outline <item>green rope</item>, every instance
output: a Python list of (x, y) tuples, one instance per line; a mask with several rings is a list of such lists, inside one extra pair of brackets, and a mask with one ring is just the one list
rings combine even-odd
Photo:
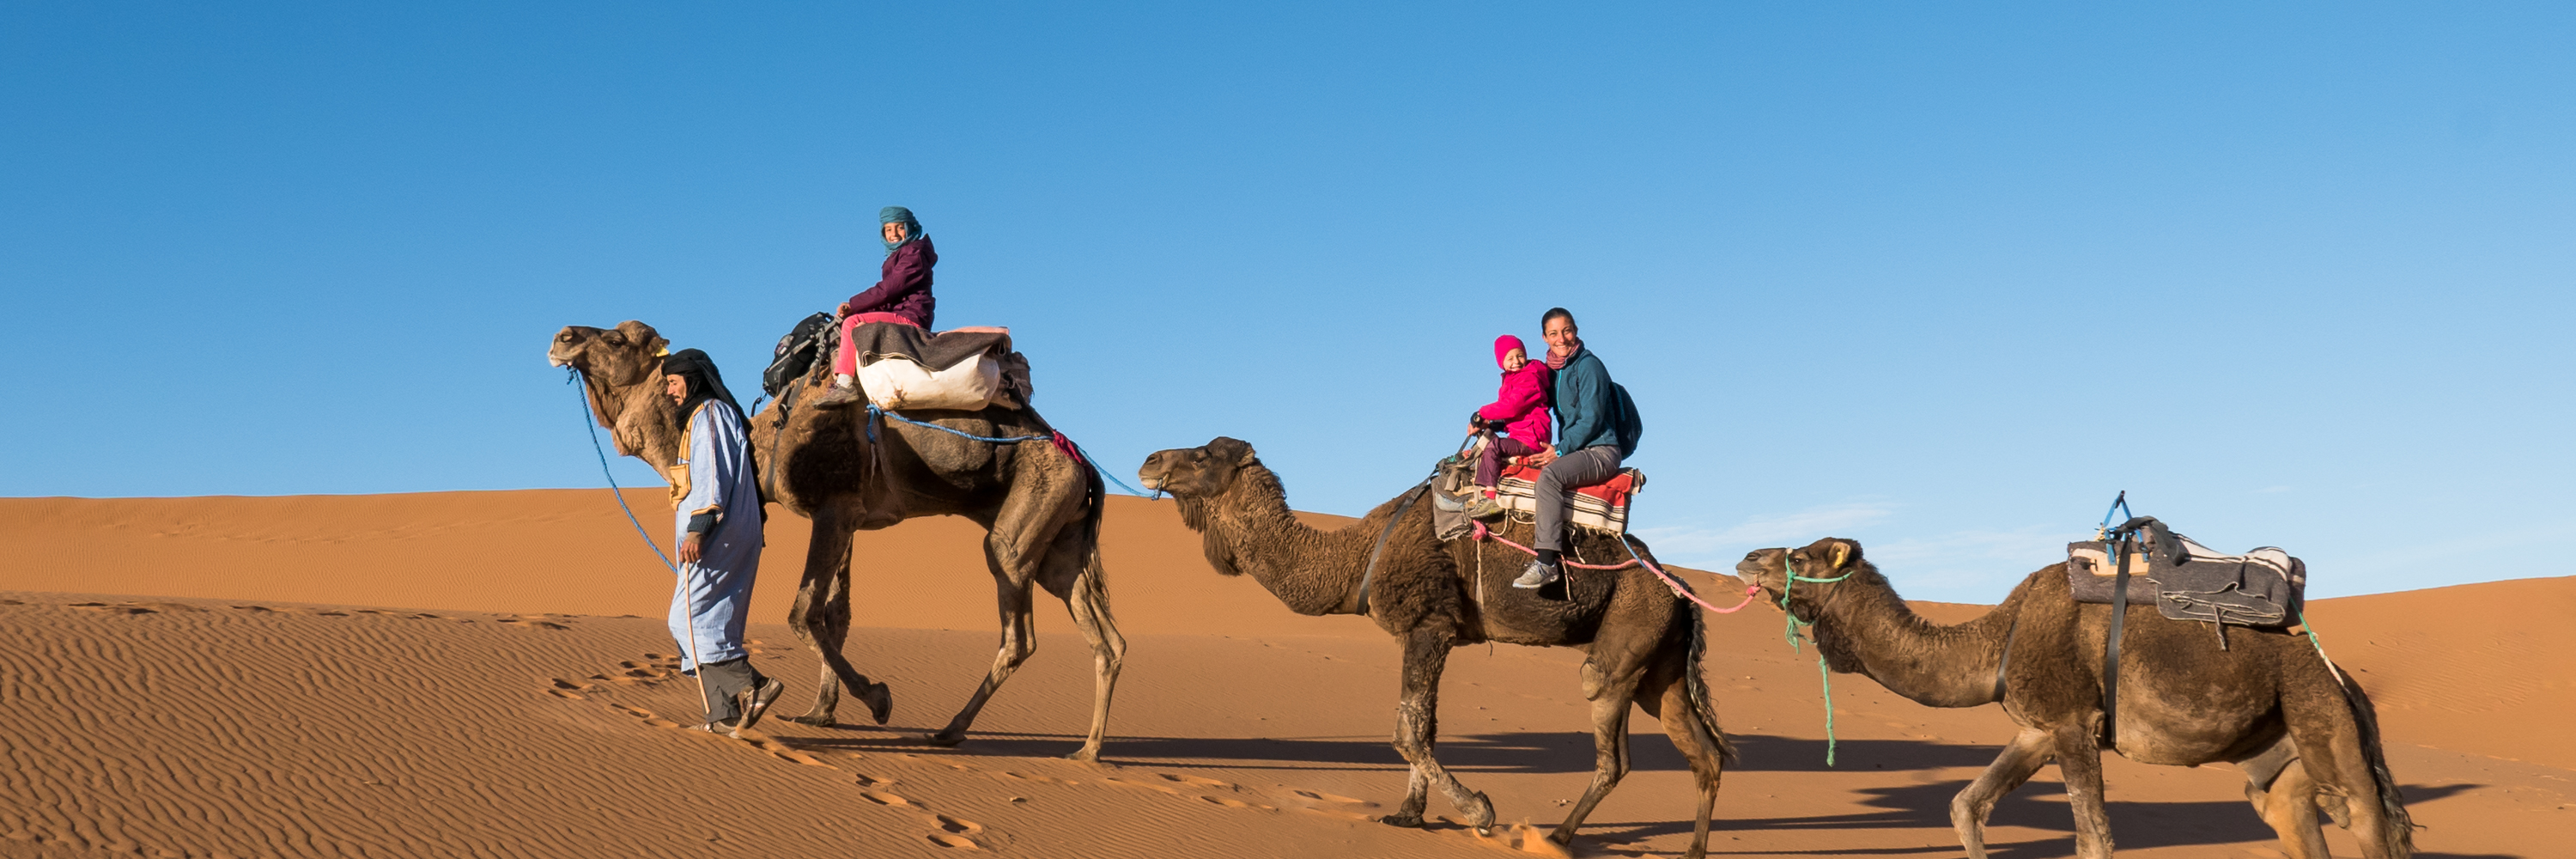
[(1828, 746), (1826, 760), (1828, 767), (1835, 767), (1836, 747), (1833, 710), (1828, 666), (1825, 658), (1820, 651), (1817, 662), (1825, 707), (1825, 722)]
[[(1780, 604), (1787, 622), (1784, 626), (1784, 639), (1791, 644), (1794, 652), (1801, 651), (1800, 640), (1796, 634), (1797, 627), (1813, 625), (1798, 619), (1789, 610), (1790, 592), (1796, 582), (1823, 583), (1835, 583), (1850, 578), (1857, 570), (1829, 578), (1817, 578), (1798, 575), (1788, 557), (1783, 556), (1784, 570), (1787, 574)], [(1820, 651), (1817, 662), (1825, 707), (1825, 723), (1828, 746), (1826, 761), (1829, 768), (1835, 765), (1836, 745), (1830, 684), (1830, 673), (1826, 658)]]

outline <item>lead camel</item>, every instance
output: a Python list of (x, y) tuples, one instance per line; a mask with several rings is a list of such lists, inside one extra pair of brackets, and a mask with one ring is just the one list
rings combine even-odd
[[(944, 728), (927, 738), (935, 744), (956, 745), (999, 686), (1034, 652), (1033, 584), (1062, 599), (1094, 651), (1096, 683), (1089, 734), (1070, 759), (1097, 761), (1126, 644), (1110, 614), (1098, 547), (1103, 493), (1099, 473), (1046, 441), (994, 444), (893, 420), (870, 429), (863, 411), (769, 408), (750, 420), (750, 440), (766, 498), (814, 521), (807, 561), (788, 620), (794, 633), (823, 661), (815, 707), (792, 722), (832, 727), (841, 686), (848, 685), (882, 725), (892, 710), (891, 691), (858, 672), (842, 653), (850, 622), (852, 533), (924, 516), (958, 515), (986, 527), (985, 556), (996, 586), (1003, 635), (999, 651), (983, 682)], [(567, 326), (550, 342), (549, 361), (579, 370), (598, 421), (614, 435), (620, 451), (668, 470), (679, 458), (671, 401), (659, 394), (658, 355), (665, 342), (650, 325), (630, 320), (610, 329)], [(976, 411), (933, 411), (914, 414), (915, 418), (988, 438), (1048, 434), (1047, 425), (1031, 410), (994, 407)], [(795, 383), (792, 398), (819, 396), (828, 376), (821, 368)], [(864, 583), (875, 588), (901, 587), (899, 580), (879, 579)]]

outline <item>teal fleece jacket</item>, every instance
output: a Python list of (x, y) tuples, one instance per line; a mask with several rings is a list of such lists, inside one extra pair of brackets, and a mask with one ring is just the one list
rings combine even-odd
[(1556, 449), (1562, 454), (1600, 445), (1616, 445), (1618, 414), (1609, 374), (1597, 356), (1586, 346), (1578, 349), (1554, 375), (1554, 410), (1560, 424)]

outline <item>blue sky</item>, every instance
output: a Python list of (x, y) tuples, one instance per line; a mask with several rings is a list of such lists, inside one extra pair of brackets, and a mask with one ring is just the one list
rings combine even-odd
[(1229, 434), (1255, 442), (1302, 508), (1354, 514), (1398, 492), (1455, 444), (1464, 414), (1493, 394), (1488, 342), (1564, 304), (1648, 419), (1638, 523), (1670, 560), (1722, 567), (1750, 547), (1858, 537), (1911, 597), (1987, 601), (2088, 533), (2115, 491), (2215, 548), (2278, 544), (2308, 559), (2319, 596), (2572, 572), (2569, 313), (2576, 298), (2576, 9), (2551, 4), (1640, 4), (1577, 13), (1562, 5), (677, 6), (460, 4), (9, 5), (0, 15), (0, 330), (12, 348), (0, 494), (104, 496), (354, 493), (601, 485), (574, 394), (539, 353), (556, 327), (637, 318), (714, 355), (745, 392), (783, 329), (875, 280), (874, 210), (910, 205), (940, 245), (940, 324), (1009, 324), (1034, 364), (1040, 409), (1128, 478), (1145, 453)]

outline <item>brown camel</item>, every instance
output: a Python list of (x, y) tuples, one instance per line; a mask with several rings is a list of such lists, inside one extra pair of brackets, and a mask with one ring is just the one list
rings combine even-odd
[[(1202, 533), (1205, 558), (1222, 575), (1249, 574), (1300, 615), (1362, 613), (1404, 642), (1403, 685), (1393, 747), (1411, 766), (1407, 797), (1386, 824), (1420, 826), (1428, 788), (1436, 784), (1478, 831), (1490, 830), (1495, 812), (1484, 794), (1468, 790), (1435, 759), (1438, 685), (1451, 648), (1481, 642), (1573, 647), (1588, 654), (1581, 671), (1583, 693), (1592, 703), (1597, 769), (1588, 789), (1550, 839), (1566, 845), (1587, 816), (1628, 771), (1627, 724), (1632, 702), (1657, 719), (1690, 763), (1700, 792), (1690, 857), (1703, 856), (1721, 772), (1734, 753), (1720, 731), (1699, 669), (1705, 642), (1699, 613), (1645, 569), (1572, 570), (1563, 584), (1535, 591), (1509, 587), (1529, 557), (1487, 541), (1440, 541), (1433, 534), (1431, 503), (1403, 505), (1417, 487), (1342, 530), (1323, 532), (1300, 523), (1289, 510), (1281, 483), (1244, 441), (1221, 437), (1202, 447), (1152, 453), (1138, 473), (1143, 486), (1173, 494), (1187, 527)], [(1617, 537), (1580, 531), (1571, 536), (1568, 560), (1610, 563), (1629, 557)], [(1636, 553), (1652, 561), (1642, 541), (1630, 540)]]
[[(957, 515), (986, 526), (985, 555), (996, 585), (1003, 630), (1000, 651), (978, 690), (944, 728), (926, 739), (941, 746), (957, 744), (995, 691), (1035, 651), (1031, 587), (1035, 583), (1064, 601), (1095, 653), (1096, 692), (1088, 738), (1069, 758), (1096, 762), (1126, 644), (1111, 616), (1097, 544), (1105, 492), (1098, 472), (1047, 442), (989, 443), (894, 420), (872, 421), (865, 409), (793, 409), (793, 402), (819, 395), (830, 376), (822, 363), (749, 423), (765, 498), (814, 521), (807, 563), (788, 621), (792, 629), (824, 662), (814, 709), (792, 721), (833, 727), (841, 685), (847, 684), (882, 725), (892, 710), (890, 690), (855, 670), (842, 653), (850, 621), (852, 533), (923, 516)], [(549, 361), (581, 372), (599, 422), (616, 436), (618, 450), (666, 469), (680, 458), (674, 406), (659, 392), (658, 357), (666, 342), (648, 324), (629, 320), (612, 329), (566, 326), (551, 342)], [(926, 411), (907, 416), (983, 437), (1049, 436), (1052, 431), (1033, 410), (994, 407), (978, 411)]]
[(1970, 707), (1998, 701), (2021, 730), (1983, 774), (1952, 799), (1950, 817), (1971, 857), (1984, 858), (1983, 825), (1994, 804), (2053, 758), (2059, 767), (2074, 816), (2079, 857), (2106, 859), (2114, 852), (2104, 804), (2100, 749), (2106, 747), (2139, 762), (2185, 767), (2228, 760), (2248, 772), (2246, 794), (2290, 856), (2326, 859), (2319, 807), (2357, 834), (2366, 857), (2412, 857), (2411, 823), (2381, 750), (2374, 709), (2358, 684), (2331, 668), (2307, 639), (2280, 630), (2231, 630), (2224, 650), (2207, 625), (2167, 619), (2152, 605), (2130, 605), (2124, 625), (2115, 737), (2103, 737), (2102, 669), (2110, 606), (2075, 603), (2062, 562), (2033, 573), (1994, 610), (1976, 620), (1945, 626), (1920, 618), (1899, 598), (1854, 540), (1827, 538), (1798, 549), (1775, 548), (1752, 551), (1736, 566), (1739, 577), (1764, 589), (1776, 605), (1787, 592), (1789, 613), (1809, 624), (1819, 651), (1833, 671), (1864, 674), (1899, 695), (1932, 707)]

